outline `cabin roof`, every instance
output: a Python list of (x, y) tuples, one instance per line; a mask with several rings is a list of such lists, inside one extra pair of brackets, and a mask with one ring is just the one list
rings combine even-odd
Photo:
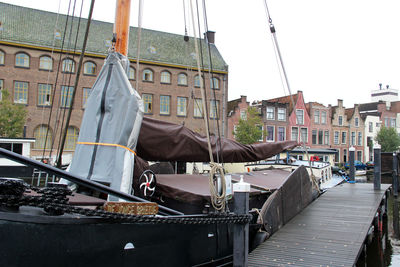
[[(53, 48), (53, 41), (56, 49), (60, 49), (62, 45), (62, 39), (64, 35), (64, 25), (68, 16), (60, 14), (57, 22), (57, 14), (55, 13), (4, 3), (0, 3), (0, 20), (2, 27), (0, 31), (0, 41), (39, 48), (45, 48), (49, 49)], [(194, 38), (190, 38), (188, 42), (184, 42), (184, 36), (175, 34), (152, 30), (142, 28), (140, 48), (140, 60), (145, 62), (171, 64), (178, 66), (189, 67), (196, 67), (196, 57), (194, 45)], [(111, 43), (113, 27), (112, 23), (94, 20), (92, 20), (87, 44), (86, 53), (94, 55), (105, 56)], [(222, 71), (226, 72), (228, 67), (218, 50), (214, 44), (210, 44), (211, 49), (212, 69), (216, 71)], [(136, 59), (137, 51), (137, 27), (130, 27), (130, 33), (128, 55), (129, 59)], [(87, 22), (87, 19), (81, 19), (76, 51), (81, 51), (85, 31)], [(71, 25), (70, 21), (73, 20), (71, 48), (73, 50), (75, 38), (77, 30), (78, 21), (77, 17), (69, 17), (69, 21), (68, 25)], [(207, 46), (202, 38), (204, 61), (204, 68), (209, 68)], [(66, 38), (70, 35), (70, 26), (68, 26), (65, 34)], [(58, 38), (54, 39), (57, 34)]]

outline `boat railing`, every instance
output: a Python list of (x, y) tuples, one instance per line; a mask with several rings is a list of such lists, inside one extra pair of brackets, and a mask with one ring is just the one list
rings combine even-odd
[[(21, 155), (2, 148), (0, 148), (0, 155), (1, 155), (9, 159), (23, 164), (34, 168), (39, 171), (45, 172), (51, 176), (63, 178), (69, 181), (96, 191), (111, 195), (127, 201), (142, 202), (150, 202), (146, 200), (132, 195), (124, 193), (101, 184), (78, 176), (66, 171), (57, 168), (47, 164), (34, 160)], [(184, 215), (183, 213), (158, 204), (159, 210), (160, 215)]]

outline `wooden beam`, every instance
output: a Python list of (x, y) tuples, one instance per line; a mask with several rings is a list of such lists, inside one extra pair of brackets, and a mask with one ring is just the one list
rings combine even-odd
[(114, 30), (114, 34), (116, 34), (116, 41), (115, 50), (120, 53), (124, 55), (128, 55), (129, 32), (129, 25), (130, 11), (131, 1), (129, 0), (117, 0), (116, 14), (115, 19)]

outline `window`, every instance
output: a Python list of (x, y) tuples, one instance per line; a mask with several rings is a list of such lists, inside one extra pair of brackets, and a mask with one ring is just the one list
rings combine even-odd
[(38, 101), (37, 105), (42, 106), (50, 106), (51, 104), (52, 85), (50, 84), (38, 84)]
[(160, 114), (167, 115), (171, 114), (170, 113), (170, 96), (162, 95), (160, 95)]
[(75, 63), (72, 59), (66, 58), (68, 59), (64, 59), (62, 63), (62, 71), (66, 73), (74, 73), (75, 69)]
[(384, 118), (384, 121), (385, 127), (390, 127), (390, 122), (389, 118)]
[(219, 79), (214, 77), (213, 77), (211, 81), (210, 79), (210, 85), (212, 89), (219, 89)]
[(306, 128), (301, 128), (301, 142), (306, 143), (308, 143), (308, 129)]
[(67, 150), (71, 151), (75, 150), (77, 139), (78, 139), (79, 131), (76, 127), (70, 126), (69, 126), (67, 130), (66, 140), (65, 142), (64, 149)]
[(355, 127), (359, 127), (359, 118), (355, 118)]
[(5, 53), (4, 52), (0, 50), (0, 65), (4, 65), (5, 59)]
[(339, 144), (339, 133), (340, 132), (336, 131), (334, 133), (334, 144), (337, 145)]
[(87, 100), (91, 92), (91, 88), (83, 88), (82, 101), (82, 107), (83, 109), (86, 108)]
[(4, 80), (0, 80), (0, 102), (2, 99), (2, 92), (4, 84)]
[(320, 130), (318, 132), (318, 144), (321, 145), (323, 144), (323, 132), (324, 131)]
[(267, 110), (267, 120), (274, 120), (275, 118), (275, 108), (273, 107), (267, 107), (266, 112)]
[(355, 141), (356, 135), (355, 137), (355, 132), (351, 132), (351, 143), (350, 141), (351, 146), (354, 146), (355, 145)]
[(188, 83), (187, 79), (187, 75), (185, 73), (182, 73), (178, 74), (178, 85), (187, 85)]
[(329, 145), (329, 131), (325, 131), (324, 139), (324, 143), (325, 145)]
[(170, 84), (171, 82), (171, 76), (170, 72), (166, 71), (162, 71), (161, 74), (161, 81), (160, 81), (161, 83)]
[(47, 56), (42, 56), (41, 58), (40, 56), (39, 63), (39, 69), (42, 70), (52, 70), (53, 68), (53, 61), (51, 57)]
[(395, 128), (396, 126), (396, 119), (392, 118), (390, 120), (390, 127)]
[(286, 121), (286, 109), (284, 108), (278, 108), (278, 120), (281, 121)]
[(358, 161), (362, 161), (362, 151), (357, 151), (357, 159)]
[(357, 145), (360, 146), (362, 145), (362, 132), (358, 132)]
[(314, 110), (314, 123), (319, 124), (320, 120), (320, 114), (319, 110)]
[(16, 81), (14, 83), (14, 103), (23, 104), (27, 104), (28, 90), (28, 82), (24, 82)]
[(71, 102), (74, 89), (73, 86), (61, 86), (61, 107), (68, 107), (68, 109), (71, 105)]
[(291, 140), (296, 141), (298, 141), (298, 128), (296, 127), (292, 127), (291, 132)]
[(143, 69), (143, 81), (152, 82), (153, 80), (153, 71), (149, 69), (145, 69), (144, 71)]
[(29, 56), (27, 54), (23, 53), (17, 53), (15, 59), (15, 66), (20, 67), (29, 68)]
[(347, 133), (346, 132), (342, 132), (342, 136), (341, 140), (342, 138), (341, 142), (342, 144), (346, 144), (346, 139), (347, 135), (346, 137)]
[(152, 113), (152, 99), (153, 95), (151, 94), (142, 94), (142, 97), (144, 105), (144, 113)]
[(305, 124), (304, 123), (304, 111), (302, 110), (296, 110), (296, 124), (301, 125)]
[(196, 87), (200, 87), (201, 86), (199, 77), (197, 74), (194, 78), (194, 86)]
[(345, 148), (343, 151), (343, 161), (346, 162), (347, 162), (347, 151)]
[(247, 114), (246, 110), (241, 110), (240, 113), (240, 118), (243, 120), (247, 120)]
[(338, 117), (338, 122), (339, 126), (342, 126), (343, 124), (343, 117), (341, 116)]
[(134, 68), (130, 66), (129, 68), (128, 77), (129, 80), (135, 80), (136, 73)]
[(326, 124), (327, 122), (327, 111), (321, 111), (321, 124)]
[(210, 100), (210, 118), (215, 119), (219, 118), (218, 117), (218, 111), (219, 101), (217, 100)]
[(313, 145), (317, 144), (317, 130), (312, 130), (312, 144), (315, 144)]
[(187, 105), (187, 98), (185, 97), (177, 97), (177, 115), (180, 116), (186, 116), (187, 114), (187, 109), (186, 111)]
[(203, 106), (202, 102), (202, 99), (194, 99), (194, 117), (203, 117), (203, 113), (202, 111), (203, 109), (202, 104)]
[(274, 141), (274, 126), (267, 126), (267, 131), (266, 135), (267, 133), (266, 140), (269, 141)]
[[(34, 137), (36, 141), (35, 141), (34, 145), (34, 149), (50, 149), (52, 144), (52, 131), (45, 125), (39, 125), (34, 131)], [(47, 134), (47, 138), (46, 140), (46, 136)]]
[(263, 127), (264, 126), (260, 125), (255, 126), (260, 130), (261, 133), (260, 138), (258, 141), (261, 142), (263, 142)]
[(89, 61), (84, 64), (84, 74), (89, 75), (96, 75), (96, 64), (92, 62)]
[(235, 139), (236, 137), (237, 127), (239, 126), (235, 125), (234, 126), (233, 133)]
[(284, 141), (285, 139), (285, 127), (278, 127), (278, 137), (277, 135), (278, 141)]
[(373, 122), (369, 122), (369, 132), (372, 133), (373, 131)]

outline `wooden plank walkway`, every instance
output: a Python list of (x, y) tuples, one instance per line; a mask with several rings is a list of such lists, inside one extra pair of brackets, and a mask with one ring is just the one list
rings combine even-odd
[(329, 190), (311, 204), (264, 243), (251, 252), (248, 257), (248, 266), (330, 266), (351, 266), (355, 264), (375, 215), (387, 189), (391, 186), (383, 183), (380, 191), (373, 190), (373, 184), (362, 183), (350, 184), (346, 183)]

